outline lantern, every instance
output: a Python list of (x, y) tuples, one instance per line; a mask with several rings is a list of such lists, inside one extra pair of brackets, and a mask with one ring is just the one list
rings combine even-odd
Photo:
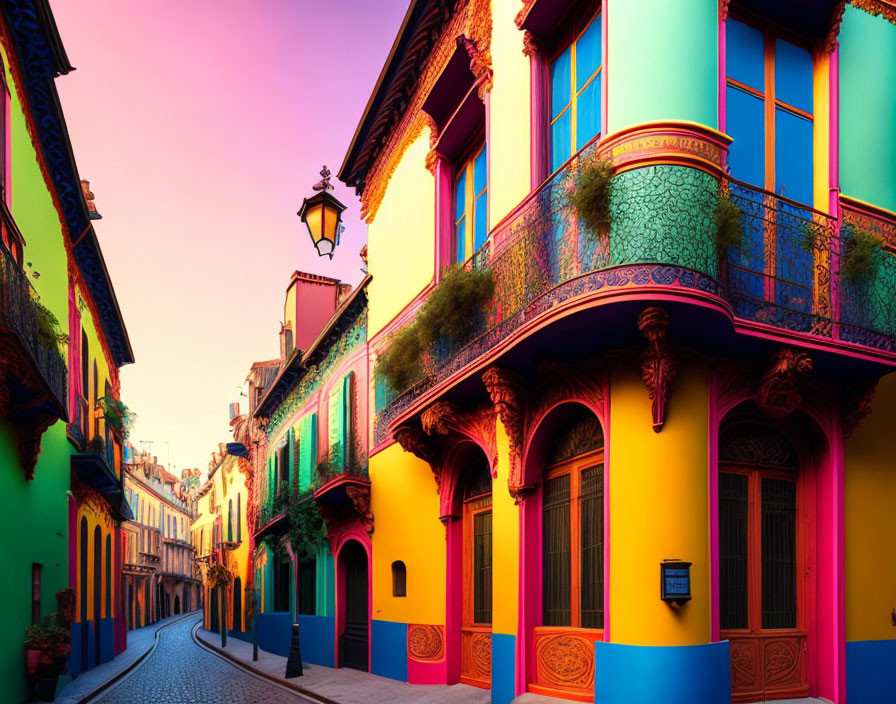
[(308, 229), (311, 238), (320, 256), (328, 256), (332, 259), (334, 251), (339, 242), (339, 237), (342, 229), (341, 220), (341, 213), (347, 208), (334, 196), (330, 192), (333, 188), (329, 181), (331, 173), (325, 165), (320, 172), (323, 179), (312, 187), (316, 193), (309, 198), (305, 198), (301, 207), (297, 214)]

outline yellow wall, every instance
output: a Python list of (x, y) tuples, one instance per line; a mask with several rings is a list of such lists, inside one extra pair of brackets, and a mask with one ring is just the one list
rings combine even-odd
[(892, 626), (891, 611), (896, 605), (896, 471), (892, 448), (893, 419), (896, 415), (896, 373), (882, 378), (873, 402), (872, 411), (845, 444), (845, 569), (846, 641), (896, 638), (896, 628)]
[[(637, 368), (628, 360), (619, 360), (613, 366), (611, 378), (609, 454), (610, 568), (610, 638), (615, 642), (643, 645), (678, 645), (710, 642), (709, 540), (707, 446), (708, 398), (706, 375), (697, 362), (683, 365), (674, 381), (663, 430), (656, 435), (652, 430), (651, 404)], [(691, 562), (692, 600), (677, 612), (659, 598), (659, 564), (668, 557)]]
[(493, 556), (492, 574), (493, 586), (492, 615), (493, 632), (513, 635), (517, 635), (519, 594), (519, 533), (520, 529), (519, 510), (508, 490), (507, 483), (509, 468), (509, 443), (503, 424), (497, 421), (498, 477), (493, 480), (493, 538), (492, 552)]
[[(103, 514), (96, 510), (87, 502), (78, 507), (76, 527), (77, 542), (76, 595), (75, 607), (76, 611), (76, 621), (92, 620), (96, 618), (94, 611), (95, 588), (101, 589), (101, 618), (113, 617), (116, 613), (117, 589), (115, 569), (112, 570), (111, 586), (112, 590), (111, 603), (112, 613), (106, 613), (106, 537), (112, 535), (112, 553), (110, 558), (114, 564), (116, 546), (111, 521), (107, 525)], [(81, 559), (83, 549), (87, 550), (87, 588), (86, 620), (80, 612), (81, 598), (80, 590), (81, 580)], [(101, 585), (94, 585), (94, 570), (97, 557), (94, 548), (94, 533), (96, 526), (100, 527), (102, 537), (101, 542)], [(80, 538), (82, 517), (87, 517), (87, 544), (83, 545)]]
[[(373, 562), (372, 567), (373, 589), (372, 619), (406, 623), (445, 624), (446, 566), (446, 529), (439, 520), (439, 498), (430, 466), (410, 453), (405, 453), (397, 443), (371, 458), (369, 470), (372, 483), (371, 506), (377, 526), (372, 537)], [(401, 559), (407, 567), (407, 597), (393, 597), (391, 563)]]
[(434, 273), (435, 211), (435, 187), (433, 175), (425, 168), (425, 159), (429, 149), (429, 130), (425, 129), (407, 150), (389, 182), (386, 194), (368, 230), (369, 254), (369, 271), (373, 278), (368, 287), (369, 302), (368, 338), (375, 335), (432, 281)]
[(517, 29), (514, 19), (521, 6), (519, 0), (492, 0), (493, 28), (491, 53), (495, 77), (489, 104), (489, 133), (487, 137), (489, 150), (489, 228), (493, 228), (530, 193), (530, 59), (522, 53), (523, 33)]

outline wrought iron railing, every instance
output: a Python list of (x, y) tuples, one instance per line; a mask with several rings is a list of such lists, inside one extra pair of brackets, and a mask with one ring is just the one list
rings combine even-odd
[(34, 294), (24, 271), (20, 268), (7, 249), (0, 247), (0, 329), (5, 329), (15, 334), (30, 357), (60, 408), (66, 408), (67, 368), (64, 360), (57, 346), (45, 346), (39, 343), (37, 319), (33, 302)]
[(722, 255), (716, 243), (715, 211), (720, 181), (707, 172), (685, 166), (655, 165), (628, 170), (614, 177), (610, 207), (611, 225), (606, 232), (592, 233), (578, 219), (566, 199), (580, 161), (591, 157), (596, 148), (593, 144), (524, 201), (521, 206), (495, 228), (487, 243), (466, 263), (466, 267), (492, 271), (496, 295), (479, 320), (473, 322), (465, 339), (440, 341), (424, 359), (425, 380), (397, 394), (376, 418), (375, 443), (384, 441), (389, 424), (429, 388), (457, 373), (529, 322), (571, 299), (609, 288), (665, 286), (695, 290), (728, 301), (736, 318), (801, 334), (858, 343), (891, 353), (896, 337), (896, 304), (892, 301), (896, 274), (896, 258), (882, 249), (879, 281), (869, 287), (842, 286), (837, 273), (844, 243), (837, 219), (769, 192), (728, 179), (729, 198), (742, 209), (743, 242)]

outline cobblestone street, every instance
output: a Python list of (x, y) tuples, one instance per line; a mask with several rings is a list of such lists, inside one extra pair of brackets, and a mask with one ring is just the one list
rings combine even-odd
[(108, 690), (88, 702), (92, 704), (196, 704), (300, 704), (315, 701), (284, 689), (242, 670), (225, 660), (203, 649), (192, 640), (190, 632), (196, 621), (190, 617), (161, 630), (156, 648), (134, 671)]

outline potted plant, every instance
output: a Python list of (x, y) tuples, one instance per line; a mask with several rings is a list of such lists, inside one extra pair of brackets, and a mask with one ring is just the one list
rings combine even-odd
[(607, 158), (593, 158), (580, 164), (575, 180), (567, 196), (567, 203), (576, 211), (577, 217), (585, 223), (588, 233), (594, 237), (611, 226), (611, 212), (610, 208), (612, 188), (612, 180), (615, 170), (612, 161)]
[(66, 625), (65, 618), (55, 611), (40, 624), (36, 624), (26, 627), (25, 634), (26, 662), (28, 662), (28, 651), (32, 651), (30, 659), (33, 663), (33, 650), (38, 652), (36, 667), (33, 676), (37, 679), (41, 701), (54, 701), (58, 679), (65, 669), (70, 653), (70, 630)]

